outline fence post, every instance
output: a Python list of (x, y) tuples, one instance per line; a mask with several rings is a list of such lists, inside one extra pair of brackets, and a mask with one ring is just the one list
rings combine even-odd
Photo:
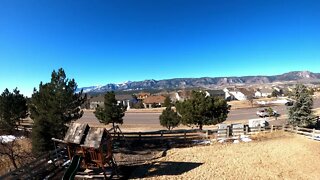
[(141, 141), (141, 132), (139, 132), (139, 141)]
[(273, 132), (273, 128), (274, 128), (272, 124), (271, 126), (271, 132)]
[(298, 134), (298, 128), (300, 127), (296, 126), (296, 134)]
[(315, 136), (315, 128), (313, 128), (312, 136), (313, 140)]
[(226, 133), (226, 137), (229, 138), (230, 128), (228, 125)]
[(248, 128), (249, 130), (248, 126), (245, 126), (245, 132), (247, 136), (248, 134)]
[(261, 126), (259, 126), (258, 129), (258, 133), (262, 132), (261, 131)]
[(206, 130), (206, 133), (205, 136), (207, 140), (208, 138), (209, 133), (208, 130)]

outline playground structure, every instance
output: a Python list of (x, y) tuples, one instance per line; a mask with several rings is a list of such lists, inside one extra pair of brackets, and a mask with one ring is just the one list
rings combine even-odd
[(110, 134), (105, 128), (91, 127), (87, 124), (74, 123), (70, 125), (68, 130), (63, 140), (53, 138), (52, 140), (55, 142), (61, 143), (66, 145), (69, 159), (71, 163), (67, 170), (66, 170), (64, 174), (63, 179), (73, 179), (77, 173), (77, 172), (80, 167), (84, 169), (89, 169), (102, 168), (103, 172), (104, 178), (107, 179), (106, 172), (107, 167), (111, 168), (111, 174), (109, 178), (111, 179), (115, 174), (118, 175), (117, 166), (114, 159), (112, 149), (112, 139)]

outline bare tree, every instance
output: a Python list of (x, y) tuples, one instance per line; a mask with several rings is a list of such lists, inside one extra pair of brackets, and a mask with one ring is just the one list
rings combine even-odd
[(0, 141), (0, 155), (5, 157), (9, 159), (10, 161), (10, 162), (15, 169), (17, 169), (19, 165), (26, 164), (24, 163), (29, 162), (26, 160), (31, 158), (31, 154), (25, 150), (24, 150), (22, 146), (16, 139), (10, 142), (3, 142), (1, 138)]

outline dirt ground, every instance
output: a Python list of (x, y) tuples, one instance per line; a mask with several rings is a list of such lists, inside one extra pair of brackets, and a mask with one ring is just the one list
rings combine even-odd
[(320, 142), (308, 139), (304, 137), (281, 132), (277, 132), (266, 135), (260, 135), (254, 138), (253, 142), (236, 144), (230, 143), (220, 144), (218, 142), (208, 146), (199, 146), (187, 148), (177, 148), (169, 150), (166, 157), (160, 158), (154, 161), (147, 162), (145, 166), (136, 169), (132, 175), (133, 179), (139, 178), (148, 179), (319, 179), (320, 175), (319, 166), (320, 168)]

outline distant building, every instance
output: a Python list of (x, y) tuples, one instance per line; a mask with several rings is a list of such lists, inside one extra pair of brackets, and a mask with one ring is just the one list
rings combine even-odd
[(255, 97), (267, 97), (272, 95), (273, 89), (263, 88), (262, 89), (258, 89), (255, 93)]
[(148, 93), (142, 92), (137, 94), (136, 95), (138, 100), (143, 100), (150, 96), (152, 94)]
[(148, 97), (143, 100), (143, 105), (144, 103), (145, 108), (150, 108), (154, 105), (158, 107), (161, 107), (164, 102), (164, 101), (166, 97), (162, 96), (150, 96)]
[(225, 94), (227, 94), (222, 90), (206, 90), (206, 93), (211, 96), (214, 97), (220, 97), (224, 99), (225, 98)]
[(225, 99), (228, 100), (247, 100), (252, 97), (254, 97), (255, 94), (253, 90), (252, 89), (242, 88), (226, 88), (223, 90), (225, 93)]
[[(104, 95), (98, 95), (100, 96), (93, 97), (89, 100), (90, 104), (90, 106), (89, 104), (90, 109), (96, 109), (98, 107), (103, 107), (104, 105)], [(131, 108), (130, 105), (130, 103), (132, 100), (133, 99), (131, 95), (115, 95), (115, 97), (117, 101), (118, 104), (120, 104), (120, 103), (127, 107), (127, 110)]]
[(91, 108), (89, 109), (95, 109), (100, 106), (100, 107), (103, 106), (104, 106), (104, 96), (102, 95), (98, 95), (100, 96), (97, 96), (90, 98), (89, 103), (90, 103), (89, 107)]

